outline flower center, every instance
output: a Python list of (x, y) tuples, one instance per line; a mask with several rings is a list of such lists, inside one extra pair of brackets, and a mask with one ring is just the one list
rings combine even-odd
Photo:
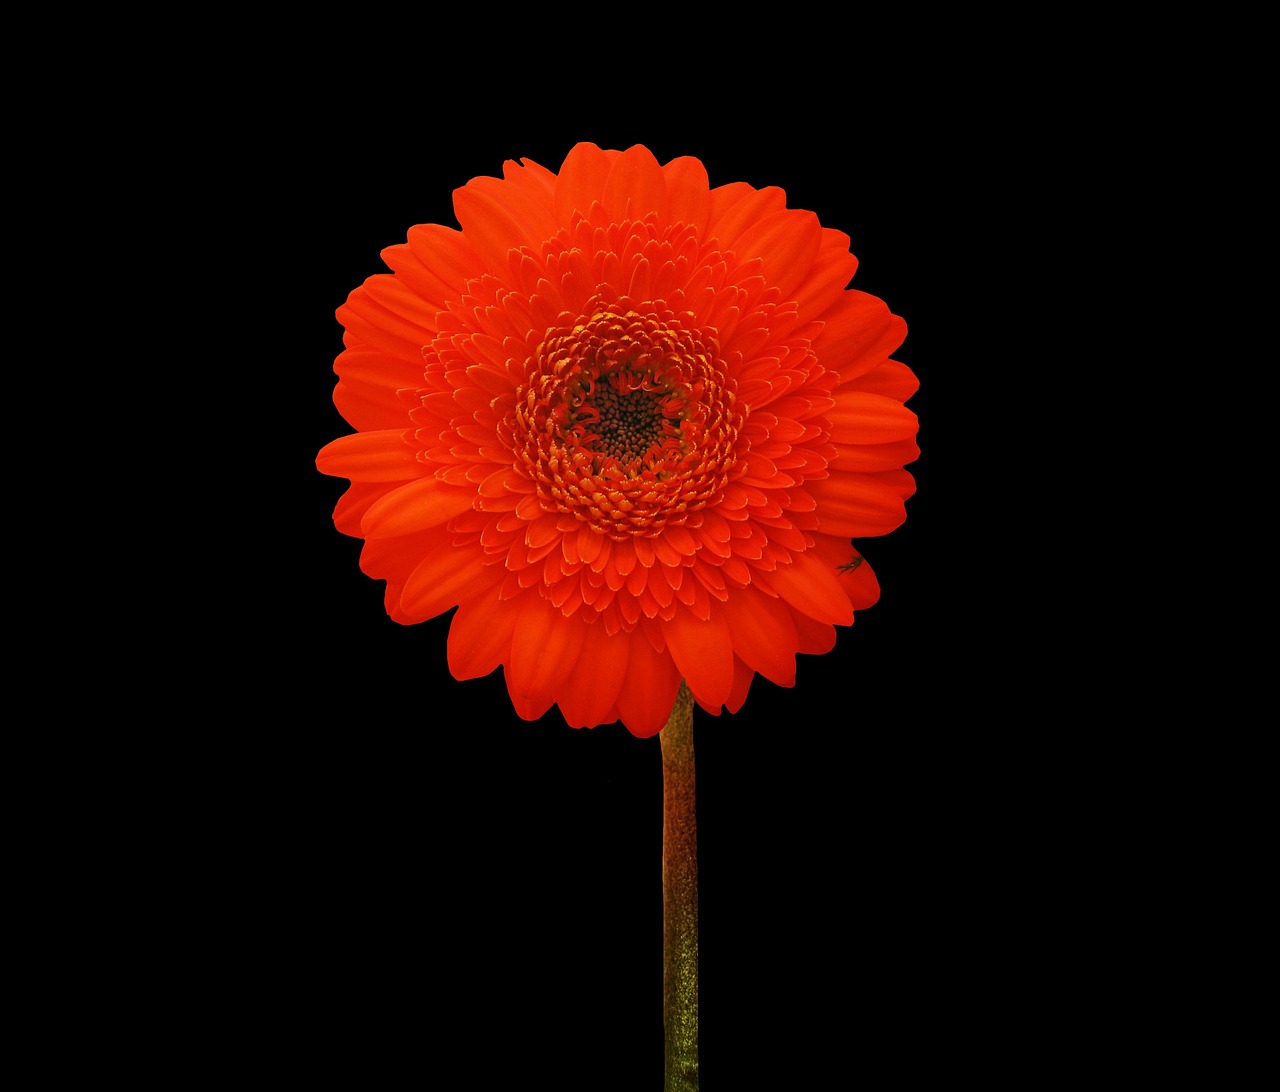
[(604, 390), (598, 393), (591, 408), (598, 421), (597, 427), (599, 447), (607, 457), (620, 462), (629, 462), (649, 453), (650, 449), (660, 443), (663, 437), (662, 425), (665, 421), (662, 402), (642, 386), (630, 390), (614, 376), (610, 376)]
[(583, 367), (552, 399), (551, 419), (558, 425), (567, 447), (592, 454), (592, 469), (599, 471), (615, 465), (632, 477), (647, 468), (660, 474), (663, 458), (679, 456), (681, 441), (681, 418), (686, 405), (679, 393), (672, 390), (665, 378), (630, 366), (612, 366), (606, 358), (604, 370), (591, 366)]
[(741, 417), (735, 405), (732, 381), (725, 378), (713, 336), (686, 327), (686, 319), (658, 301), (639, 303), (624, 298), (609, 303), (597, 296), (582, 316), (550, 329), (528, 364), (528, 380), (520, 389), (512, 423), (519, 465), (536, 483), (543, 510), (573, 513), (612, 537), (658, 533), (666, 522), (684, 522), (688, 513), (710, 504), (726, 483)]

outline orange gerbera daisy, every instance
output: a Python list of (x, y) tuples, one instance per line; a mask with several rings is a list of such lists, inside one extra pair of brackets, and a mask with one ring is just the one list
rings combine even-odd
[(857, 266), (847, 234), (821, 226), (814, 213), (786, 208), (784, 191), (735, 183), (712, 188), (699, 160), (682, 156), (662, 166), (643, 145), (616, 152), (585, 143), (572, 148), (558, 174), (530, 161), (504, 163), (503, 178), (477, 177), (453, 194), (460, 230), (424, 224), (382, 254), (393, 273), (371, 276), (336, 313), (346, 330), (333, 400), (357, 432), (325, 445), (316, 462), (322, 472), (352, 480), (333, 515), (339, 531), (365, 539), (360, 567), (386, 584), (386, 609), (398, 623), (415, 623), (457, 608), (448, 635), (448, 662), (455, 678), (477, 678), (501, 666), (517, 713), (534, 720), (556, 703), (574, 727), (621, 721), (639, 737), (662, 730), (683, 677), (700, 706), (714, 713), (741, 707), (755, 672), (782, 686), (794, 685), (796, 653), (822, 653), (834, 646), (836, 630), (879, 597), (878, 583), (850, 539), (887, 533), (902, 523), (915, 482), (903, 466), (918, 457), (916, 416), (903, 405), (918, 386), (909, 368), (888, 358), (905, 338), (906, 324), (874, 296), (846, 288)]

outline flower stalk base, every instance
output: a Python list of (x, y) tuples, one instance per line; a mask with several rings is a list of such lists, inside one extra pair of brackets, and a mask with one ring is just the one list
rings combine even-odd
[(664, 968), (664, 1092), (696, 1092), (699, 1088), (698, 1033), (698, 903), (693, 725), (693, 697), (687, 685), (682, 681), (669, 720), (660, 734), (664, 797), (663, 858)]

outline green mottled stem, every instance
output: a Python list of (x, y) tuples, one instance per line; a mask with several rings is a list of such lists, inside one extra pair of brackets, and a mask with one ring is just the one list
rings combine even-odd
[(664, 794), (663, 863), (664, 963), (664, 1092), (696, 1092), (699, 1088), (698, 1037), (698, 903), (693, 725), (693, 699), (686, 683), (682, 682), (670, 718), (660, 735)]

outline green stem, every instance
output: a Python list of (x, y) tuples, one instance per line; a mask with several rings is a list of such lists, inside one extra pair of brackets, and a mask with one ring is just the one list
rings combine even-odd
[(682, 682), (670, 718), (660, 735), (664, 794), (663, 859), (664, 971), (664, 1092), (696, 1092), (699, 1088), (698, 1038), (698, 905), (693, 718), (693, 699), (686, 683)]

